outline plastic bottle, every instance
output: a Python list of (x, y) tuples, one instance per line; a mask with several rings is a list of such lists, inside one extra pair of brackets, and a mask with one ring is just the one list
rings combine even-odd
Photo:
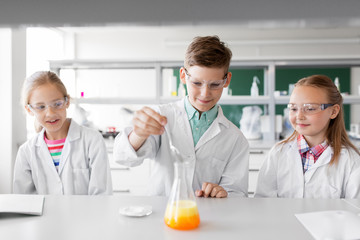
[(193, 189), (192, 188), (192, 182), (191, 173), (190, 162), (186, 161), (175, 161), (174, 164), (174, 180), (171, 191), (169, 197), (165, 214), (164, 219), (165, 224), (171, 228), (179, 230), (190, 230), (198, 227), (200, 223), (200, 219)]
[(229, 95), (229, 88), (223, 88), (222, 97), (228, 97)]
[(334, 81), (334, 83), (340, 93), (340, 84), (339, 79), (337, 76)]
[(170, 76), (169, 83), (170, 81), (169, 87), (170, 85), (170, 95), (173, 96), (177, 96), (178, 93), (177, 92), (176, 86), (177, 80), (178, 79), (174, 76)]
[(178, 92), (178, 96), (182, 97), (186, 96), (186, 93), (184, 85), (183, 86), (182, 82), (179, 83)]
[(255, 96), (253, 97), (259, 96), (259, 90), (257, 84), (259, 81), (259, 80), (256, 75), (255, 77), (254, 75), (253, 80), (252, 86), (251, 89), (251, 96)]

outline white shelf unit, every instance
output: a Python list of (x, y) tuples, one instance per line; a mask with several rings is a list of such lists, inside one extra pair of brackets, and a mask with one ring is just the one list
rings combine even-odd
[[(251, 68), (264, 69), (264, 96), (255, 97), (247, 96), (234, 96), (224, 97), (220, 100), (219, 104), (236, 105), (264, 105), (267, 113), (270, 117), (270, 132), (273, 139), (268, 139), (267, 145), (263, 140), (255, 143), (250, 143), (249, 191), (249, 196), (252, 196), (256, 187), (258, 171), (271, 146), (276, 143), (275, 134), (275, 106), (278, 104), (288, 104), (290, 96), (274, 96), (276, 76), (275, 75), (276, 67), (338, 67), (342, 66), (347, 67), (360, 66), (360, 59), (336, 59), (332, 60), (324, 59), (311, 59), (309, 60), (285, 60), (263, 61), (252, 60), (232, 61), (231, 68)], [(59, 74), (61, 69), (132, 69), (144, 69), (148, 68), (155, 69), (156, 73), (156, 93), (154, 98), (123, 98), (119, 97), (113, 98), (82, 98), (76, 99), (76, 104), (159, 104), (166, 103), (180, 99), (179, 97), (164, 97), (161, 95), (163, 86), (162, 70), (166, 68), (181, 68), (182, 62), (161, 61), (147, 62), (130, 62), (111, 60), (107, 61), (101, 60), (63, 60), (61, 61), (50, 61), (50, 69)], [(149, 164), (144, 164), (143, 168), (135, 169), (114, 165), (112, 167), (112, 172), (114, 184), (114, 191), (118, 193), (128, 193), (136, 195), (141, 194), (141, 190), (145, 186), (138, 183), (146, 183), (151, 170)], [(356, 95), (344, 96), (344, 104), (360, 104), (360, 96)], [(124, 182), (137, 182), (138, 185), (131, 186), (121, 185)], [(142, 175), (142, 180), (137, 178)], [(122, 183), (117, 187), (116, 185)]]
[[(124, 98), (120, 97), (110, 98), (105, 97), (97, 98), (74, 98), (76, 104), (161, 104), (166, 103), (180, 99), (179, 97), (165, 97), (161, 95), (163, 86), (162, 70), (168, 68), (179, 68), (184, 65), (182, 62), (170, 61), (138, 62), (130, 62), (111, 60), (54, 60), (50, 62), (50, 69), (58, 74), (64, 69), (80, 70), (93, 69), (155, 69), (156, 75), (156, 92), (155, 97), (147, 98)], [(246, 96), (234, 96), (224, 97), (220, 100), (219, 104), (236, 105), (265, 105), (268, 113), (271, 117), (270, 132), (274, 132), (274, 140), (275, 138), (275, 122), (272, 121), (275, 117), (275, 101), (271, 94), (267, 94), (274, 91), (274, 65), (272, 62), (262, 61), (233, 61), (231, 65), (232, 68), (251, 68), (264, 69), (264, 92), (265, 96), (254, 97)]]
[[(251, 68), (264, 69), (264, 96), (255, 97), (247, 96), (234, 96), (224, 97), (220, 100), (219, 104), (238, 105), (264, 105), (266, 108), (266, 112), (270, 117), (270, 131), (272, 138), (268, 140), (275, 140), (275, 106), (278, 104), (287, 104), (289, 100), (289, 96), (285, 96), (275, 97), (274, 95), (276, 78), (275, 73), (276, 68), (293, 67), (345, 67), (360, 66), (360, 59), (305, 59), (301, 60), (270, 60), (266, 61), (262, 60), (235, 60), (231, 62), (231, 68)], [(161, 95), (163, 86), (162, 70), (166, 68), (180, 68), (184, 63), (176, 61), (145, 61), (135, 62), (115, 60), (57, 60), (55, 61), (50, 61), (50, 69), (59, 74), (62, 69), (84, 70), (87, 69), (155, 69), (156, 75), (156, 92), (155, 97), (147, 98), (121, 98), (120, 96), (115, 98), (78, 98), (75, 102), (80, 104), (84, 103), (91, 104), (159, 104), (176, 101), (179, 97), (164, 97)], [(354, 95), (344, 96), (344, 103), (349, 104), (360, 104), (360, 96)]]

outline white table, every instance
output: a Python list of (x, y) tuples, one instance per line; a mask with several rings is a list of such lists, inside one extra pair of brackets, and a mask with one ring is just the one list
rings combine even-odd
[[(99, 196), (98, 196), (45, 196), (43, 216), (31, 216), (0, 214), (0, 238), (6, 240), (18, 239), (35, 240), (90, 240), (95, 239), (106, 240), (145, 239), (149, 240), (170, 239), (189, 240), (193, 239), (200, 240), (218, 239), (222, 240), (233, 239), (299, 239), (304, 240), (313, 238), (296, 218), (294, 214), (314, 211), (337, 210), (346, 210), (360, 213), (360, 199), (349, 202), (344, 200), (316, 199), (264, 199), (242, 198), (212, 199), (197, 198), (197, 200), (201, 221), (199, 229), (189, 231), (180, 231), (171, 229), (164, 224), (163, 217), (167, 201), (164, 197)], [(149, 216), (138, 218), (124, 217), (117, 212), (121, 206), (148, 204), (153, 206), (153, 213)]]

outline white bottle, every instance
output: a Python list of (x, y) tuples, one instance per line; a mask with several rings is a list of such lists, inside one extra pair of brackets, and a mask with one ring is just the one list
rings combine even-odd
[(179, 97), (183, 97), (187, 94), (186, 93), (184, 86), (181, 81), (180, 81), (178, 89), (178, 95)]
[(170, 96), (177, 96), (177, 91), (176, 86), (177, 80), (176, 76), (170, 76), (169, 81), (170, 82), (169, 87), (170, 88), (169, 91), (170, 89), (169, 93), (170, 91)]
[(251, 89), (251, 96), (255, 97), (259, 96), (259, 90), (257, 84), (258, 80), (259, 81), (257, 77), (255, 75), (253, 78), (253, 81)]
[(225, 88), (223, 88), (222, 97), (228, 97), (229, 95), (229, 90), (231, 90), (227, 87)]
[(339, 79), (337, 76), (334, 81), (334, 83), (340, 93), (340, 84)]

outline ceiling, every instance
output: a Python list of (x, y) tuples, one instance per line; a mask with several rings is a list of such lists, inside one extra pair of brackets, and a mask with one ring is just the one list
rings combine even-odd
[(0, 11), (0, 27), (37, 26), (130, 26), (160, 26), (189, 25), (193, 26), (204, 25), (215, 25), (234, 24), (247, 28), (324, 28), (360, 27), (360, 0), (303, 0), (299, 1), (279, 0), (185, 0), (178, 1), (164, 0), (76, 0), (29, 0), (25, 1), (17, 0), (2, 0)]

